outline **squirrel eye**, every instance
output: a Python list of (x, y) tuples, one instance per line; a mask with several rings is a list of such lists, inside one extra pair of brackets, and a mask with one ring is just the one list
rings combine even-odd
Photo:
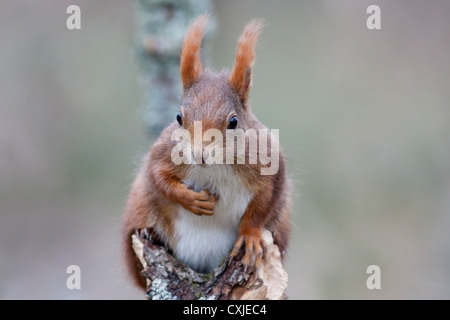
[(237, 125), (237, 120), (236, 116), (233, 116), (230, 120), (228, 127), (228, 129), (235, 129)]
[(180, 112), (179, 112), (176, 117), (177, 121), (181, 126), (182, 124), (182, 117)]

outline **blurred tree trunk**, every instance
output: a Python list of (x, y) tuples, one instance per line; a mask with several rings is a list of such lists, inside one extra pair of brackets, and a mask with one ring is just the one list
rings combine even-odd
[[(179, 69), (179, 64), (182, 41), (187, 26), (191, 20), (204, 13), (213, 13), (212, 0), (139, 0), (136, 15), (137, 25), (136, 44), (140, 73), (140, 82), (144, 92), (143, 103), (145, 127), (151, 136), (158, 136), (163, 129), (176, 118), (182, 95), (182, 87)], [(203, 42), (203, 47), (208, 42), (216, 27), (215, 20), (211, 16)], [(203, 49), (202, 56), (207, 58), (207, 53)]]

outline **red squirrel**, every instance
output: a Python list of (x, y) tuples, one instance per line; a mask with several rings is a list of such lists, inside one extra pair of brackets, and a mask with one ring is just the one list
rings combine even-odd
[[(192, 22), (185, 35), (182, 46), (180, 68), (184, 91), (179, 112), (172, 123), (163, 131), (146, 156), (132, 186), (126, 206), (123, 221), (124, 252), (127, 265), (137, 284), (145, 289), (145, 282), (140, 272), (141, 267), (132, 249), (131, 237), (137, 230), (150, 228), (158, 239), (168, 247), (177, 259), (198, 272), (208, 272), (217, 266), (230, 253), (231, 258), (236, 258), (240, 251), (244, 247), (242, 262), (249, 270), (256, 270), (262, 263), (266, 247), (261, 234), (264, 229), (271, 231), (283, 257), (288, 244), (290, 225), (290, 181), (286, 174), (285, 161), (280, 148), (278, 172), (271, 175), (261, 175), (261, 168), (269, 166), (260, 162), (252, 164), (206, 164), (203, 158), (200, 164), (175, 164), (171, 157), (175, 142), (171, 139), (173, 131), (182, 127), (194, 137), (194, 121), (201, 121), (202, 133), (211, 128), (217, 129), (225, 135), (228, 130), (267, 129), (253, 114), (248, 102), (255, 53), (254, 48), (262, 28), (261, 20), (253, 20), (247, 24), (238, 42), (234, 67), (231, 72), (223, 71), (216, 73), (202, 68), (200, 53), (201, 44), (207, 22), (207, 16), (203, 15)], [(273, 146), (275, 142), (267, 135), (268, 142)], [(246, 152), (250, 147), (246, 141)], [(203, 144), (201, 151), (206, 150)]]

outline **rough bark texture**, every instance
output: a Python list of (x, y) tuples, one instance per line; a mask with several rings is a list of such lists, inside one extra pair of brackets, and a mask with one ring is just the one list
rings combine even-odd
[(241, 300), (248, 299), (266, 299), (275, 300), (287, 298), (285, 292), (288, 281), (287, 274), (283, 268), (278, 247), (273, 244), (273, 237), (269, 231), (264, 231), (263, 236), (265, 241), (268, 246), (263, 266), (255, 273), (244, 272), (244, 267), (240, 260), (243, 255), (243, 249), (237, 259), (231, 260), (227, 257), (218, 267), (208, 274), (202, 274), (198, 273), (176, 260), (167, 250), (164, 246), (151, 240), (151, 238), (136, 234), (132, 236), (134, 250), (143, 267), (142, 273), (147, 280), (147, 297), (154, 300), (163, 299), (167, 300), (192, 299), (214, 300), (219, 299)]

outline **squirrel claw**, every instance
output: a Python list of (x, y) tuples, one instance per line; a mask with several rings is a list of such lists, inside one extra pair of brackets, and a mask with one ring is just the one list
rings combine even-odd
[(236, 259), (244, 243), (245, 243), (245, 248), (244, 255), (242, 259), (242, 263), (244, 267), (244, 274), (252, 273), (253, 272), (257, 273), (262, 264), (262, 262), (265, 258), (266, 249), (266, 245), (264, 241), (261, 236), (248, 235), (240, 235), (230, 255), (232, 259)]
[(152, 236), (151, 235), (151, 230), (150, 232), (149, 228), (143, 228), (139, 229), (136, 229), (135, 233), (136, 235), (137, 236), (146, 240), (151, 240)]
[(191, 199), (183, 204), (182, 204), (186, 209), (199, 216), (204, 215), (213, 215), (215, 206), (217, 201), (217, 197), (211, 194), (208, 190), (205, 189), (199, 192), (191, 191)]

